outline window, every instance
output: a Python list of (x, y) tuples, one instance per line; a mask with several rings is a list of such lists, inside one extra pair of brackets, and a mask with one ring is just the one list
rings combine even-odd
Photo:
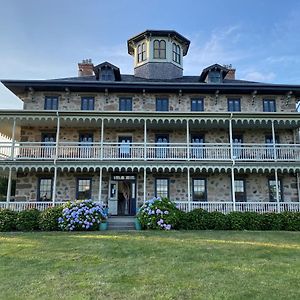
[(55, 146), (56, 134), (54, 133), (42, 133), (42, 146), (41, 153), (44, 158), (50, 158), (54, 157), (55, 153)]
[(169, 109), (169, 100), (166, 98), (157, 98), (156, 101), (156, 111), (168, 111)]
[(139, 45), (138, 46), (138, 62), (141, 62), (146, 60), (146, 45), (147, 44), (143, 43)]
[(132, 111), (132, 98), (120, 98), (119, 101), (119, 110), (122, 111)]
[(240, 158), (242, 156), (242, 152), (243, 136), (241, 135), (233, 135), (232, 139), (233, 149), (233, 156), (236, 160), (236, 158)]
[(207, 197), (206, 180), (204, 179), (193, 179), (193, 188), (192, 186), (193, 194), (193, 201), (207, 201)]
[(92, 97), (82, 97), (81, 102), (81, 110), (94, 110), (94, 98)]
[(80, 157), (83, 158), (89, 158), (93, 156), (93, 134), (89, 133), (83, 133), (79, 135), (79, 143)]
[(169, 156), (169, 151), (168, 147), (169, 141), (169, 135), (167, 134), (156, 134), (155, 139), (156, 145), (156, 158), (167, 159)]
[(235, 198), (236, 202), (246, 202), (245, 182), (245, 180), (243, 179), (238, 179), (234, 181), (235, 193)]
[(221, 81), (221, 73), (218, 71), (210, 71), (208, 74), (208, 82), (211, 83), (220, 83)]
[(165, 198), (169, 198), (169, 179), (161, 178), (156, 178), (155, 183), (155, 196), (158, 197)]
[(113, 81), (115, 79), (114, 76), (113, 70), (110, 68), (102, 68), (101, 71), (101, 80), (104, 81)]
[(240, 99), (228, 99), (228, 111), (230, 112), (234, 112), (241, 111), (240, 103)]
[(195, 159), (202, 159), (205, 157), (204, 140), (204, 136), (202, 135), (196, 134), (192, 134), (191, 137), (190, 154), (190, 158)]
[(91, 189), (92, 179), (90, 178), (78, 178), (77, 181), (77, 186), (76, 195), (77, 200), (82, 200), (91, 199)]
[(203, 111), (204, 109), (203, 98), (195, 98), (191, 99), (191, 111)]
[(266, 112), (276, 112), (276, 104), (274, 99), (264, 99), (263, 102), (263, 111)]
[(165, 59), (166, 57), (166, 42), (163, 40), (154, 40), (153, 45), (154, 51), (154, 56), (152, 56), (156, 59)]
[(47, 110), (57, 110), (58, 108), (58, 97), (56, 96), (46, 96), (45, 98), (44, 109)]
[[(274, 151), (273, 139), (272, 135), (266, 135), (265, 137), (266, 149), (267, 147), (266, 152), (266, 157), (264, 158), (270, 159), (274, 159), (275, 154)], [(279, 137), (277, 136), (275, 136), (275, 144), (279, 143)]]
[(172, 44), (173, 56), (173, 61), (174, 61), (179, 64), (180, 64), (181, 60), (180, 46), (175, 44), (175, 43)]
[(39, 179), (38, 190), (38, 201), (51, 201), (52, 197), (52, 178), (41, 178)]
[[(276, 180), (274, 179), (269, 179), (268, 183), (269, 189), (269, 198), (270, 202), (277, 202), (276, 182)], [(279, 201), (282, 202), (283, 202), (283, 198), (282, 187), (281, 181), (279, 178), (278, 183)]]

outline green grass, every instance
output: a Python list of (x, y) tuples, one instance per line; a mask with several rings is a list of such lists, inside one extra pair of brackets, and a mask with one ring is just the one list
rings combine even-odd
[(64, 232), (0, 233), (0, 299), (203, 299), (300, 299), (300, 232), (239, 232), (219, 231), (153, 232), (126, 232), (122, 233), (110, 232), (68, 233)]

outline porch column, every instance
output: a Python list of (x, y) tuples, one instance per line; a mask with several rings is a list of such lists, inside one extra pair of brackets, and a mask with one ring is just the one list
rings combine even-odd
[(99, 185), (98, 198), (98, 202), (101, 202), (102, 194), (102, 173), (103, 175), (102, 167), (100, 167), (99, 176)]
[(186, 136), (187, 152), (187, 160), (191, 159), (190, 158), (190, 152), (189, 148), (190, 148), (189, 142), (190, 140), (189, 136), (190, 136), (189, 124), (189, 120), (187, 120), (186, 127)]
[(190, 190), (190, 168), (188, 168), (187, 171), (187, 182), (188, 188), (187, 186), (188, 196), (188, 211), (191, 211), (191, 200), (190, 193), (191, 195)]
[(232, 125), (232, 112), (229, 120), (229, 132), (230, 148), (230, 157), (232, 161), (233, 159), (233, 140)]
[(57, 123), (56, 138), (56, 146), (55, 161), (58, 157), (59, 143), (60, 127), (60, 118), (58, 112), (57, 113)]
[(12, 170), (10, 167), (9, 172), (8, 180), (7, 189), (7, 193), (6, 197), (7, 207), (7, 209), (10, 201), (11, 193), (12, 177)]
[(145, 118), (144, 123), (144, 159), (146, 162), (147, 158), (147, 122)]
[(146, 175), (146, 168), (144, 168), (144, 174), (143, 178), (144, 182), (143, 187), (143, 196), (144, 194), (143, 199), (144, 204), (146, 201), (147, 196), (146, 193), (147, 189), (146, 188), (146, 178), (147, 180)]
[(274, 160), (277, 160), (276, 146), (275, 135), (274, 120), (272, 120), (272, 132), (273, 148), (274, 156)]
[(299, 176), (299, 172), (296, 172), (297, 186), (298, 201), (300, 204), (300, 185)]
[(12, 142), (11, 155), (11, 159), (14, 159), (15, 153), (14, 154), (15, 150), (14, 152), (15, 148), (15, 133), (16, 121), (14, 117), (12, 132)]
[(101, 148), (100, 149), (100, 159), (103, 160), (103, 148), (104, 132), (104, 119), (102, 119), (101, 122), (101, 130), (100, 145)]
[(52, 204), (53, 208), (55, 205), (56, 195), (56, 191), (57, 175), (57, 167), (55, 164), (54, 171), (53, 185), (52, 194)]
[(232, 193), (233, 209), (233, 211), (236, 211), (236, 206), (235, 191), (235, 182), (234, 169), (232, 166), (231, 173), (231, 177)]
[(277, 206), (277, 211), (279, 214), (280, 210), (279, 194), (278, 181), (278, 176), (277, 169), (275, 169), (275, 178), (276, 190)]

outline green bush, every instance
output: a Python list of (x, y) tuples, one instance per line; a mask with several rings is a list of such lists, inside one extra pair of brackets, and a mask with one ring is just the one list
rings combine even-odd
[(208, 229), (208, 217), (209, 213), (205, 210), (201, 209), (196, 209), (191, 211), (186, 214), (185, 227), (185, 229), (190, 230), (203, 230)]
[(25, 210), (18, 213), (17, 215), (16, 226), (17, 230), (24, 231), (29, 231), (38, 230), (39, 228), (39, 219), (40, 211), (36, 209), (28, 209), (30, 210)]
[(222, 213), (217, 211), (212, 212), (207, 214), (207, 219), (206, 223), (207, 225), (207, 229), (214, 230), (228, 230), (229, 228), (229, 220), (228, 215)]
[(178, 229), (180, 222), (180, 217), (183, 213), (177, 208), (176, 208), (175, 204), (166, 198), (154, 198), (147, 201), (143, 204), (138, 213), (137, 216), (141, 224), (143, 229), (156, 229), (165, 230)]
[(56, 231), (61, 230), (61, 229), (58, 222), (58, 218), (63, 216), (62, 215), (63, 206), (57, 206), (55, 207), (51, 207), (47, 209), (40, 213), (39, 220), (39, 228), (44, 231)]
[(281, 228), (282, 230), (293, 231), (300, 231), (300, 213), (298, 212), (284, 212), (280, 214), (281, 220)]
[(17, 213), (8, 209), (0, 209), (0, 231), (11, 231), (16, 229), (16, 221)]
[(282, 214), (278, 213), (265, 213), (261, 215), (261, 224), (260, 229), (263, 230), (283, 230), (284, 228)]

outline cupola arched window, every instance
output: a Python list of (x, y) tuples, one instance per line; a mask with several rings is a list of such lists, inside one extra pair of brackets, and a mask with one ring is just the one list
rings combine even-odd
[(165, 59), (166, 57), (166, 42), (163, 40), (154, 40), (153, 44), (154, 52), (154, 56), (152, 56), (156, 59)]
[(146, 60), (146, 44), (144, 43), (140, 44), (139, 44), (137, 49), (138, 51), (138, 58), (137, 56), (138, 62), (142, 62), (142, 61)]
[(181, 58), (181, 54), (180, 47), (179, 45), (175, 45), (177, 44), (175, 43), (172, 44), (173, 54), (173, 61), (179, 64), (180, 64)]

